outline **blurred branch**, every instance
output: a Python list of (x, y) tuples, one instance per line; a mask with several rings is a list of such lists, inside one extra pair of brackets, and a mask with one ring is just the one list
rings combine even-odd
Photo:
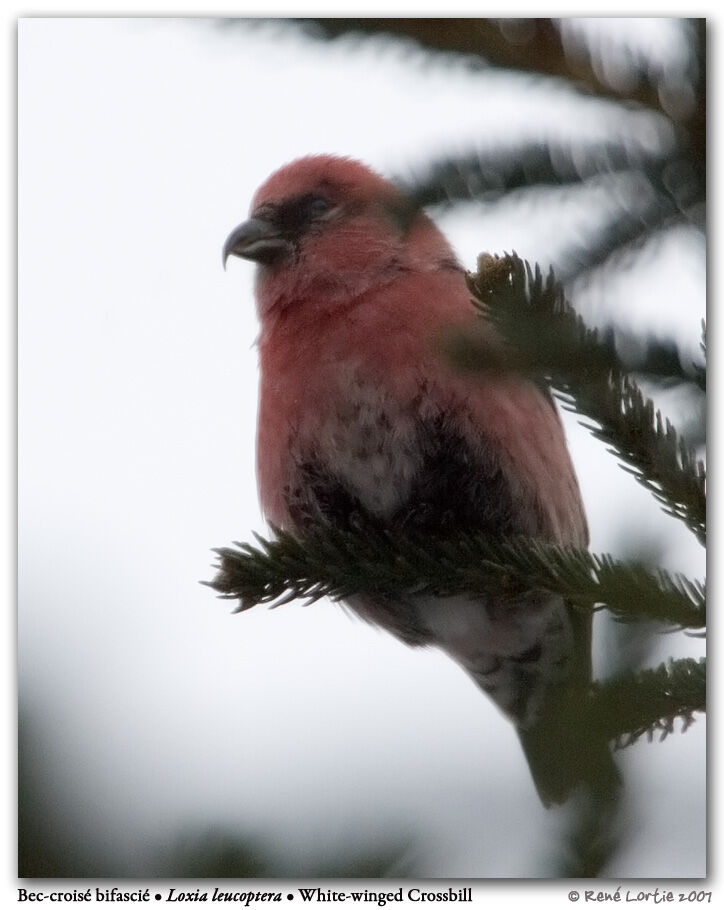
[(469, 276), (469, 285), (483, 316), (495, 325), (511, 347), (502, 358), (480, 334), (454, 332), (447, 339), (448, 352), (462, 369), (482, 371), (516, 369), (546, 378), (565, 407), (596, 422), (583, 424), (598, 438), (611, 446), (629, 472), (662, 503), (666, 511), (684, 521), (703, 545), (706, 534), (706, 469), (672, 426), (643, 395), (616, 354), (612, 333), (604, 337), (589, 329), (566, 301), (552, 273), (544, 280), (538, 267), (534, 271), (515, 255), (503, 257), (481, 256), (477, 274)]
[(659, 196), (650, 200), (649, 204), (635, 211), (621, 207), (614, 217), (599, 227), (590, 238), (568, 248), (563, 255), (563, 262), (555, 269), (561, 283), (569, 286), (575, 281), (589, 279), (596, 269), (605, 266), (619, 271), (629, 266), (635, 258), (647, 245), (660, 239), (666, 231), (679, 225), (691, 223), (668, 201)]
[(341, 843), (335, 852), (330, 849), (302, 857), (296, 856), (294, 850), (288, 851), (283, 840), (277, 842), (273, 849), (263, 845), (262, 837), (211, 827), (204, 830), (188, 830), (176, 839), (175, 848), (165, 856), (156, 858), (156, 867), (151, 873), (157, 877), (206, 879), (295, 878), (380, 878), (389, 876), (396, 870), (404, 867), (404, 860), (410, 844), (400, 835), (388, 831), (383, 839), (377, 838), (375, 843)]
[(677, 628), (702, 629), (706, 623), (706, 602), (704, 585), (660, 570), (651, 571), (639, 565), (621, 563), (606, 555), (597, 555), (522, 538), (502, 539), (481, 534), (462, 534), (449, 539), (395, 535), (388, 531), (367, 528), (350, 531), (326, 527), (311, 530), (298, 537), (280, 530), (271, 542), (257, 536), (258, 546), (236, 542), (233, 548), (216, 549), (218, 574), (209, 585), (225, 599), (239, 599), (240, 611), (265, 602), (276, 606), (295, 599), (305, 599), (309, 604), (325, 596), (340, 600), (360, 593), (380, 597), (403, 597), (424, 593), (441, 597), (463, 594), (517, 597), (526, 589), (541, 589), (558, 594), (585, 610), (605, 606), (620, 620), (653, 619)]
[[(677, 127), (679, 147), (695, 168), (701, 185), (705, 186), (706, 144), (706, 18), (674, 19), (688, 46), (690, 59), (677, 74), (678, 81), (670, 84), (668, 69), (651, 67), (644, 54), (627, 53), (626, 66), (630, 72), (623, 81), (608, 78), (605, 67), (596, 66), (588, 39), (574, 37), (572, 31), (560, 27), (585, 20), (541, 18), (481, 18), (309, 17), (286, 20), (305, 28), (309, 36), (331, 40), (344, 36), (390, 36), (416, 43), (422, 48), (443, 53), (465, 55), (469, 64), (479, 59), (481, 65), (544, 78), (557, 78), (574, 90), (596, 97), (640, 107), (663, 114)], [(249, 19), (221, 19), (226, 26), (245, 25)]]
[[(373, 34), (389, 34), (408, 39), (435, 50), (480, 56), (491, 66), (543, 76), (560, 78), (571, 82), (581, 89), (603, 98), (620, 100), (622, 94), (599, 78), (584, 55), (566, 48), (556, 21), (548, 18), (509, 19), (466, 18), (316, 18), (311, 20), (330, 38), (350, 33)], [(625, 92), (627, 100), (656, 110), (661, 109), (657, 87), (644, 79), (634, 90)]]
[[(625, 87), (614, 86), (600, 74), (584, 41), (566, 41), (556, 20), (548, 18), (495, 19), (491, 18), (329, 18), (296, 20), (305, 23), (313, 23), (328, 39), (350, 34), (379, 35), (386, 34), (412, 40), (429, 49), (475, 56), (497, 68), (564, 80), (574, 89), (605, 99), (621, 101), (662, 113), (676, 124), (679, 135), (678, 144), (694, 167), (701, 186), (705, 187), (706, 139), (706, 18), (680, 20), (679, 25), (688, 37), (690, 61), (683, 83), (675, 86), (674, 99), (670, 97), (673, 88), (665, 84), (665, 76), (642, 63), (630, 60), (636, 75), (635, 83), (625, 80)], [(693, 98), (693, 104), (684, 103)]]
[(630, 332), (617, 328), (614, 333), (616, 351), (623, 347), (626, 352), (626, 356), (619, 354), (627, 369), (634, 371), (641, 376), (658, 383), (663, 387), (688, 383), (695, 387), (703, 400), (706, 389), (706, 370), (703, 365), (692, 361), (687, 370), (681, 362), (678, 348), (674, 340), (649, 337), (644, 340)]
[(643, 168), (652, 169), (662, 165), (663, 155), (633, 153), (620, 143), (563, 145), (541, 142), (526, 141), (520, 144), (503, 148), (497, 147), (476, 151), (464, 156), (444, 158), (432, 162), (410, 178), (403, 178), (396, 181), (406, 193), (424, 207), (456, 200), (481, 199), (494, 199), (514, 190), (548, 187), (568, 187), (579, 190), (583, 181), (603, 175), (631, 173)]
[(611, 210), (609, 216), (591, 236), (567, 250), (557, 268), (559, 279), (568, 284), (583, 274), (615, 259), (619, 268), (625, 256), (629, 257), (665, 231), (681, 223), (703, 231), (703, 190), (685, 161), (671, 159), (667, 153), (643, 155), (633, 153), (622, 144), (553, 146), (544, 142), (526, 142), (513, 147), (482, 150), (457, 158), (445, 158), (432, 162), (425, 169), (396, 181), (421, 206), (437, 205), (466, 200), (478, 200), (490, 205), (516, 192), (522, 205), (530, 193), (555, 188), (576, 194), (601, 185), (602, 180), (609, 180), (607, 205)]

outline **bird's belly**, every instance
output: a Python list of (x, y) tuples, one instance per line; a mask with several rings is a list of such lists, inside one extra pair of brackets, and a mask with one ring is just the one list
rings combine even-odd
[[(394, 400), (376, 385), (357, 381), (353, 385), (353, 393), (341, 396), (321, 413), (312, 440), (300, 436), (289, 448), (295, 477), (291, 487), (297, 496), (310, 499), (310, 504), (319, 499), (319, 489), (339, 487), (351, 501), (357, 501), (366, 514), (382, 521), (389, 519), (409, 497), (413, 481), (420, 470), (422, 459), (418, 436), (418, 419), (414, 409)], [(335, 515), (323, 515), (325, 519), (335, 523)]]
[(530, 592), (514, 599), (455, 597), (442, 598), (415, 597), (415, 607), (419, 622), (429, 633), (433, 642), (463, 667), (493, 699), (501, 709), (524, 727), (538, 711), (542, 697), (548, 687), (566, 679), (570, 673), (574, 647), (572, 631), (562, 599), (543, 592)]
[(420, 619), (441, 647), (457, 660), (465, 665), (485, 664), (486, 656), (507, 657), (525, 652), (541, 641), (555, 617), (557, 598), (551, 599), (549, 595), (529, 594), (510, 600), (486, 597), (476, 599), (466, 596), (440, 598), (434, 597), (416, 597), (415, 602)]

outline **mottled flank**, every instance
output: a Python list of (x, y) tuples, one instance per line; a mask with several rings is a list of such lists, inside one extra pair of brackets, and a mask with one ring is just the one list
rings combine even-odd
[(517, 509), (513, 493), (500, 462), (484, 445), (473, 449), (448, 415), (442, 413), (433, 419), (406, 419), (358, 403), (351, 412), (335, 420), (335, 457), (330, 459), (320, 448), (297, 455), (294, 443), (290, 451), (298, 459), (293, 481), (285, 487), (285, 498), (290, 517), (298, 528), (323, 521), (341, 527), (368, 526), (442, 534), (460, 530), (505, 534), (539, 535), (544, 530), (537, 512)]

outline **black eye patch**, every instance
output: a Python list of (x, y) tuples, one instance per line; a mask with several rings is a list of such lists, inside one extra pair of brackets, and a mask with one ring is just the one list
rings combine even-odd
[(291, 198), (275, 206), (274, 219), (283, 234), (289, 236), (298, 236), (308, 229), (315, 221), (321, 218), (334, 207), (334, 203), (326, 196), (315, 193), (310, 193)]

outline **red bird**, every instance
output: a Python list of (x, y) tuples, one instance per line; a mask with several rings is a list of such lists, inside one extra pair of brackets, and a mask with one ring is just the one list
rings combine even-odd
[[(465, 375), (457, 372), (440, 353), (440, 338), (452, 327), (481, 328), (481, 319), (472, 306), (464, 272), (444, 236), (426, 214), (391, 183), (354, 160), (322, 155), (302, 158), (276, 171), (255, 194), (249, 219), (234, 230), (224, 244), (224, 263), (231, 254), (257, 262), (256, 296), (260, 323), (261, 386), (257, 445), (258, 479), (262, 508), (271, 523), (293, 531), (322, 523), (353, 529), (360, 525), (433, 534), (459, 529), (503, 535), (526, 535), (559, 544), (587, 547), (587, 523), (560, 420), (550, 397), (522, 378)], [(534, 591), (514, 600), (483, 596), (386, 598), (358, 596), (348, 602), (358, 615), (384, 628), (409, 645), (436, 645), (458, 662), (515, 723), (544, 804), (564, 801), (577, 783), (613, 778), (615, 771), (605, 742), (592, 742), (582, 726), (560, 718), (556, 708), (566, 688), (590, 682), (591, 618), (568, 608), (560, 597)], [(494, 344), (494, 331), (483, 323)]]

